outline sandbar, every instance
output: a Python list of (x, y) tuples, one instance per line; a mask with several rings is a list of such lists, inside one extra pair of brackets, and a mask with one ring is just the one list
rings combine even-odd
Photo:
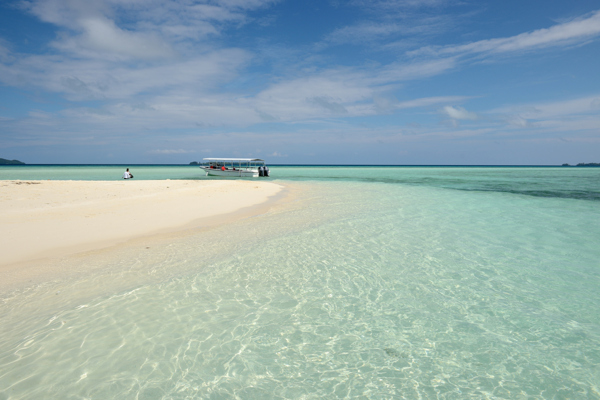
[(58, 257), (114, 246), (140, 237), (202, 226), (203, 222), (212, 221), (221, 216), (241, 215), (239, 210), (247, 210), (265, 203), (283, 190), (283, 186), (266, 181), (220, 180), (88, 181), (16, 181), (6, 180), (0, 182), (0, 275), (12, 266), (47, 258)]

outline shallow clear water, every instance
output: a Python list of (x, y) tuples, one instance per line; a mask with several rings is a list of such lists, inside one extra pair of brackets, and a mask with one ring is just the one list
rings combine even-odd
[(42, 284), (5, 295), (0, 312), (0, 399), (57, 398), (139, 398), (144, 399), (251, 398), (410, 398), (490, 398), (577, 399), (600, 398), (600, 234), (599, 169), (553, 168), (415, 168), (329, 169), (273, 167), (273, 180), (286, 183), (299, 193), (295, 201), (265, 214), (224, 227), (109, 253), (60, 261), (70, 268), (91, 267), (94, 273)]
[[(459, 190), (471, 190), (501, 192), (546, 197), (572, 198), (592, 200), (600, 200), (600, 168), (562, 167), (346, 167), (271, 166), (271, 177), (261, 179), (295, 181), (322, 181), (379, 183), (440, 187)], [(61, 180), (121, 180), (125, 166), (104, 165), (75, 166), (63, 165), (43, 166), (26, 165), (22, 166), (0, 166), (0, 179)], [(197, 166), (132, 166), (131, 171), (137, 180), (172, 179), (223, 179), (219, 177), (205, 177)]]

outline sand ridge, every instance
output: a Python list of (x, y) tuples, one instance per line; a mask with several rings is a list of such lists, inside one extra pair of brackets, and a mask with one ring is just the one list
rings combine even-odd
[(164, 180), (146, 181), (125, 180), (121, 181), (0, 181), (0, 266), (108, 247), (137, 237), (189, 227), (192, 222), (233, 213), (247, 207), (259, 205), (278, 193), (284, 187), (274, 183), (257, 180)]

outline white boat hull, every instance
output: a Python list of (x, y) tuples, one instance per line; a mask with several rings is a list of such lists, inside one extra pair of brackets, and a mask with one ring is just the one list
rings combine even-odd
[(207, 176), (211, 176), (234, 177), (259, 177), (259, 171), (250, 169), (235, 169), (237, 170), (228, 169), (224, 170), (220, 169), (214, 169), (203, 167), (201, 167), (205, 172)]

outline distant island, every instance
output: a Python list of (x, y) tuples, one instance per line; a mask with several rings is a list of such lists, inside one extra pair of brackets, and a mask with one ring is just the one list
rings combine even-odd
[[(600, 167), (600, 163), (580, 163), (574, 166), (578, 167)], [(563, 166), (570, 167), (571, 165), (567, 163), (563, 164), (561, 165)]]
[(1, 158), (0, 159), (0, 165), (25, 165), (25, 163), (17, 160), (9, 160)]
[(196, 161), (192, 161), (194, 162), (190, 162), (189, 165), (200, 165), (200, 163)]

